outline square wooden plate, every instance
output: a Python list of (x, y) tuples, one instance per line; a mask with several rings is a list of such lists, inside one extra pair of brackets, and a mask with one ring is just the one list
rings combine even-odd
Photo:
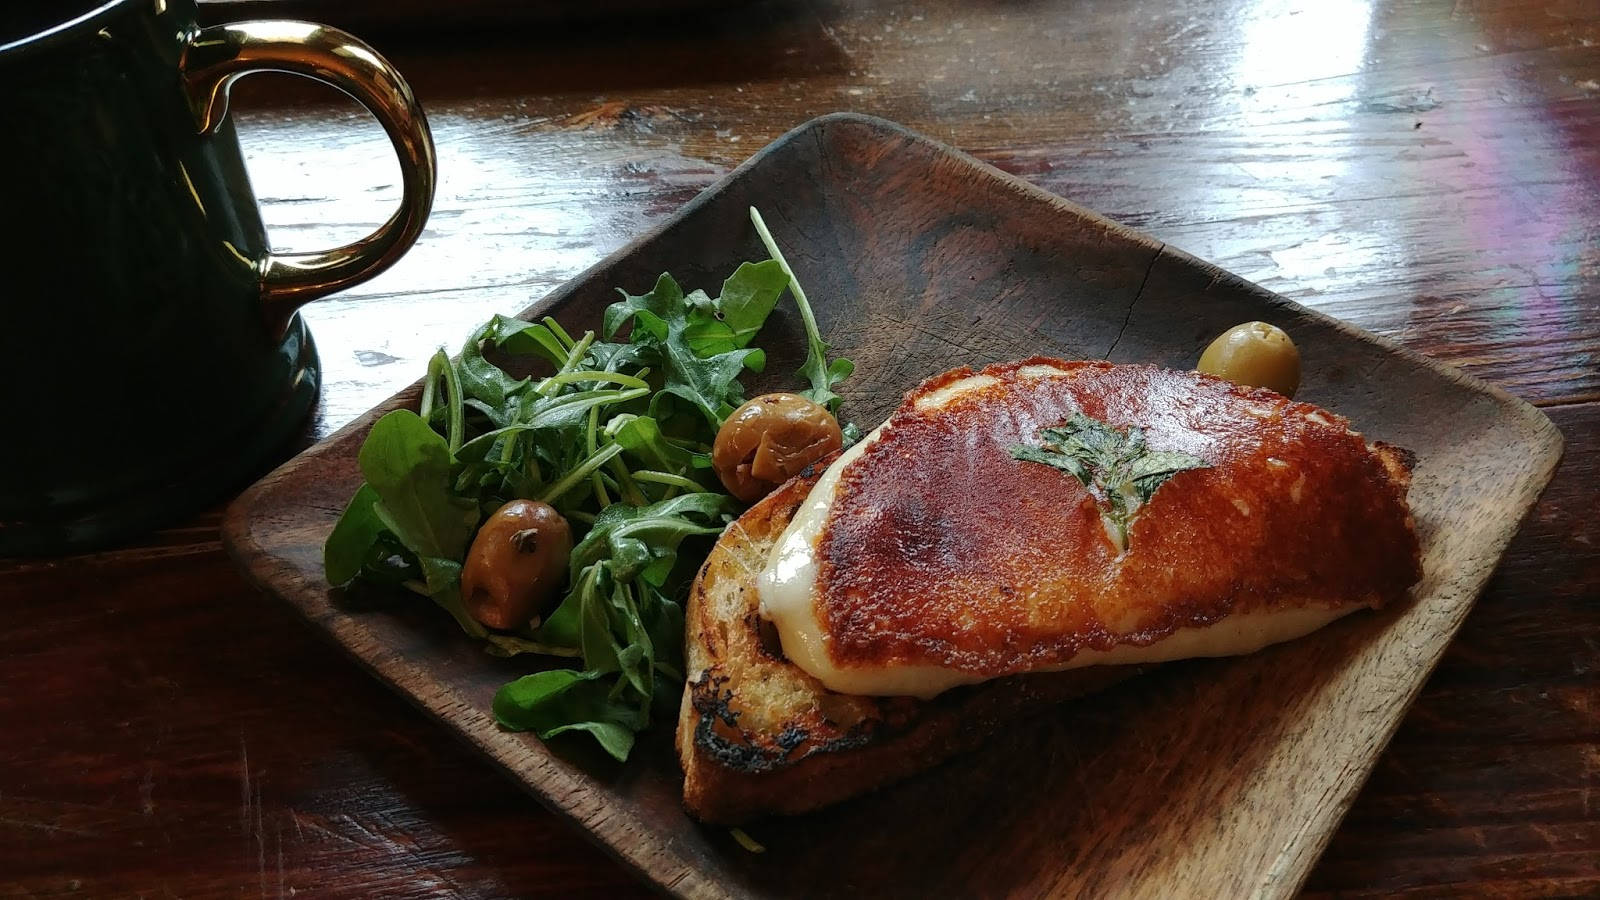
[[(985, 749), (901, 785), (821, 813), (749, 827), (765, 854), (741, 850), (723, 829), (698, 826), (679, 809), (681, 779), (664, 721), (623, 766), (606, 761), (580, 741), (548, 747), (531, 736), (500, 731), (488, 712), (493, 691), (530, 664), (484, 656), (437, 611), (348, 613), (332, 604), (321, 568), (321, 544), (360, 479), (355, 456), (369, 424), (384, 411), (416, 402), (413, 387), (263, 479), (230, 507), (224, 530), (228, 548), (262, 589), (286, 600), (369, 669), (492, 760), (512, 778), (666, 892), (689, 896), (1290, 896), (1296, 891), (1557, 463), (1563, 442), (1550, 420), (1526, 403), (1449, 368), (1312, 311), (886, 121), (840, 114), (816, 119), (778, 140), (652, 231), (532, 307), (525, 315), (555, 314), (570, 330), (596, 326), (617, 285), (643, 292), (666, 269), (687, 286), (715, 288), (739, 261), (764, 257), (746, 211), (759, 206), (812, 298), (826, 339), (856, 362), (842, 414), (868, 428), (886, 416), (906, 389), (936, 371), (1038, 354), (1191, 367), (1206, 342), (1232, 324), (1259, 318), (1287, 328), (1302, 349), (1306, 377), (1299, 397), (1346, 415), (1370, 436), (1414, 450), (1419, 460), (1410, 494), (1424, 546), (1424, 577), (1408, 605), (1349, 618), (1310, 637), (1245, 658), (1175, 664), (1000, 735)], [(804, 338), (787, 302), (760, 338), (770, 361), (749, 392), (794, 383)]]

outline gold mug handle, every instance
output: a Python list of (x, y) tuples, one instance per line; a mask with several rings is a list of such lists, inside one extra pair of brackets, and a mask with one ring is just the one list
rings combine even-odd
[(394, 264), (420, 236), (431, 209), (436, 181), (435, 147), (424, 112), (398, 71), (367, 44), (340, 30), (308, 22), (277, 20), (240, 22), (203, 28), (189, 38), (180, 65), (200, 131), (207, 134), (219, 128), (227, 112), (231, 84), (251, 72), (274, 71), (301, 75), (337, 87), (367, 108), (382, 125), (401, 161), (402, 195), (400, 208), (371, 235), (347, 245), (323, 252), (266, 255), (260, 264), (260, 291), (268, 320), (283, 324), (300, 305), (368, 279)]

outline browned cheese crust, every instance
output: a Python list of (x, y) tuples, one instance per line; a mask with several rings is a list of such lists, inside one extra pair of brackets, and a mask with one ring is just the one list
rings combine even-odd
[[(985, 368), (981, 374), (998, 379), (935, 409), (917, 410), (916, 400), (975, 372), (966, 368), (934, 377), (909, 393), (881, 438), (844, 472), (832, 512), (819, 542), (819, 609), (829, 653), (840, 666), (923, 664), (995, 677), (1065, 662), (1081, 649), (1150, 644), (1183, 627), (1204, 626), (1238, 612), (1361, 604), (1377, 607), (1400, 598), (1419, 577), (1419, 549), (1405, 497), (1410, 472), (1403, 451), (1368, 443), (1339, 415), (1262, 390), (1246, 389), (1211, 376), (1147, 366), (1035, 359)], [(1075, 477), (1051, 466), (1011, 458), (1010, 447), (1039, 441), (1039, 431), (1065, 421), (1076, 410), (1121, 429), (1143, 428), (1150, 448), (1199, 456), (1207, 467), (1178, 473), (1161, 487), (1133, 520), (1125, 554), (1109, 540), (1094, 497)], [(1027, 378), (1017, 370), (1040, 363), (1068, 370), (1067, 377)]]

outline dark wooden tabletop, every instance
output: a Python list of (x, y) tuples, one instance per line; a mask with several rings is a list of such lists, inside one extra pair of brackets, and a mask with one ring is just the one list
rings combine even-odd
[[(439, 148), (440, 189), (428, 232), (393, 271), (307, 310), (325, 365), (324, 398), (300, 444), (323, 437), (420, 375), (427, 355), (491, 313), (516, 311), (635, 236), (786, 129), (824, 111), (855, 110), (891, 118), (1307, 304), (1492, 381), (1544, 408), (1568, 439), (1563, 465), (1307, 884), (1310, 895), (1592, 896), (1600, 892), (1600, 143), (1600, 7), (1591, 0), (1525, 4), (1464, 0), (893, 2), (803, 2), (720, 3), (716, 12), (651, 19), (417, 21), (328, 6), (328, 17), (359, 28), (407, 74), (430, 114)], [(219, 548), (217, 509), (148, 539), (89, 557), (0, 563), (0, 895), (163, 896), (620, 896), (643, 892), (621, 868), (314, 635), (285, 608), (249, 590)], [(362, 236), (398, 203), (398, 170), (380, 130), (351, 104), (276, 75), (241, 85), (236, 106), (257, 192), (279, 250), (316, 250)]]

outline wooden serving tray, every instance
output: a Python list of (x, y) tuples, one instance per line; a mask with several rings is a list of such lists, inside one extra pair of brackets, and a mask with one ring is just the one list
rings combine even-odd
[[(642, 291), (665, 269), (687, 286), (715, 287), (739, 261), (763, 257), (746, 209), (759, 206), (811, 296), (825, 337), (858, 365), (845, 387), (844, 416), (871, 428), (923, 377), (950, 368), (1039, 354), (1191, 367), (1207, 341), (1232, 324), (1259, 318), (1287, 328), (1302, 349), (1306, 377), (1299, 397), (1346, 415), (1370, 436), (1413, 449), (1419, 458), (1410, 495), (1424, 547), (1424, 578), (1407, 605), (1351, 617), (1307, 638), (1245, 658), (1173, 664), (995, 737), (987, 748), (898, 786), (813, 815), (748, 827), (766, 853), (742, 850), (723, 829), (698, 826), (678, 806), (681, 781), (665, 721), (619, 766), (577, 741), (548, 747), (530, 735), (501, 732), (488, 713), (493, 690), (534, 664), (486, 657), (434, 609), (402, 613), (341, 611), (332, 601), (321, 568), (321, 543), (360, 480), (355, 455), (369, 424), (386, 410), (415, 403), (413, 387), (271, 474), (232, 504), (224, 526), (228, 548), (262, 589), (287, 601), (376, 675), (485, 754), (516, 781), (666, 892), (687, 896), (1290, 896), (1296, 891), (1557, 464), (1563, 440), (1545, 415), (1494, 387), (1324, 316), (888, 122), (839, 114), (814, 120), (773, 143), (664, 223), (531, 308), (526, 315), (555, 314), (570, 330), (597, 326), (616, 286)], [(759, 341), (770, 353), (765, 375), (747, 388), (793, 386), (804, 343), (797, 316), (785, 301)]]

